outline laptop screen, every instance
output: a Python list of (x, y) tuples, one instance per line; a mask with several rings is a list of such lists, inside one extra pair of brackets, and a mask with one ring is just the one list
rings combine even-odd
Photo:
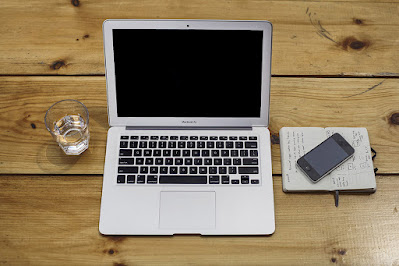
[(113, 39), (116, 85), (117, 117), (235, 117), (239, 118), (250, 117), (260, 117), (261, 103), (262, 61), (262, 46), (263, 32), (247, 30), (175, 30), (153, 29), (113, 29)]

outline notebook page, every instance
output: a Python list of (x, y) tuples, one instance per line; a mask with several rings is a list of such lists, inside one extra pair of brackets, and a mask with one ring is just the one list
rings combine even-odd
[(331, 190), (349, 190), (372, 189), (376, 189), (376, 184), (373, 164), (372, 161), (372, 157), (367, 129), (365, 128), (326, 128), (326, 136), (327, 138), (336, 133), (341, 134), (355, 150), (355, 152), (353, 156), (330, 174), (331, 186)]
[(299, 169), (296, 163), (299, 158), (325, 140), (326, 136), (324, 128), (310, 127), (285, 127), (280, 130), (280, 142), (283, 183), (283, 187), (284, 191), (308, 191), (329, 190), (331, 185), (331, 181), (329, 176), (325, 177), (320, 182), (314, 183)]

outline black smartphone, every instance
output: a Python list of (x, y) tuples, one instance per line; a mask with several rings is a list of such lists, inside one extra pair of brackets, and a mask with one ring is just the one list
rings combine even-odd
[(319, 181), (327, 175), (341, 164), (351, 157), (354, 153), (354, 149), (340, 134), (336, 133), (314, 148), (303, 156), (297, 160), (297, 164), (302, 171), (309, 177), (311, 181), (315, 183)]

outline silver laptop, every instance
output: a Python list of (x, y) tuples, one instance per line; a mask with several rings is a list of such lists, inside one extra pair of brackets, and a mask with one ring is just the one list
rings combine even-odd
[(104, 235), (162, 235), (185, 234), (218, 235), (251, 235), (271, 234), (275, 231), (270, 135), (268, 131), (272, 32), (272, 24), (266, 21), (149, 20), (107, 20), (103, 24), (109, 123), (104, 173), (99, 230)]

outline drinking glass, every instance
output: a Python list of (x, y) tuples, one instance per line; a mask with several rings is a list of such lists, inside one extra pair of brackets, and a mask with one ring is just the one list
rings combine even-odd
[(85, 105), (76, 100), (67, 99), (54, 103), (47, 111), (45, 117), (45, 123), (46, 127), (63, 151), (68, 155), (79, 155), (87, 149), (89, 145), (89, 139), (90, 137), (88, 128), (89, 126), (89, 113)]

